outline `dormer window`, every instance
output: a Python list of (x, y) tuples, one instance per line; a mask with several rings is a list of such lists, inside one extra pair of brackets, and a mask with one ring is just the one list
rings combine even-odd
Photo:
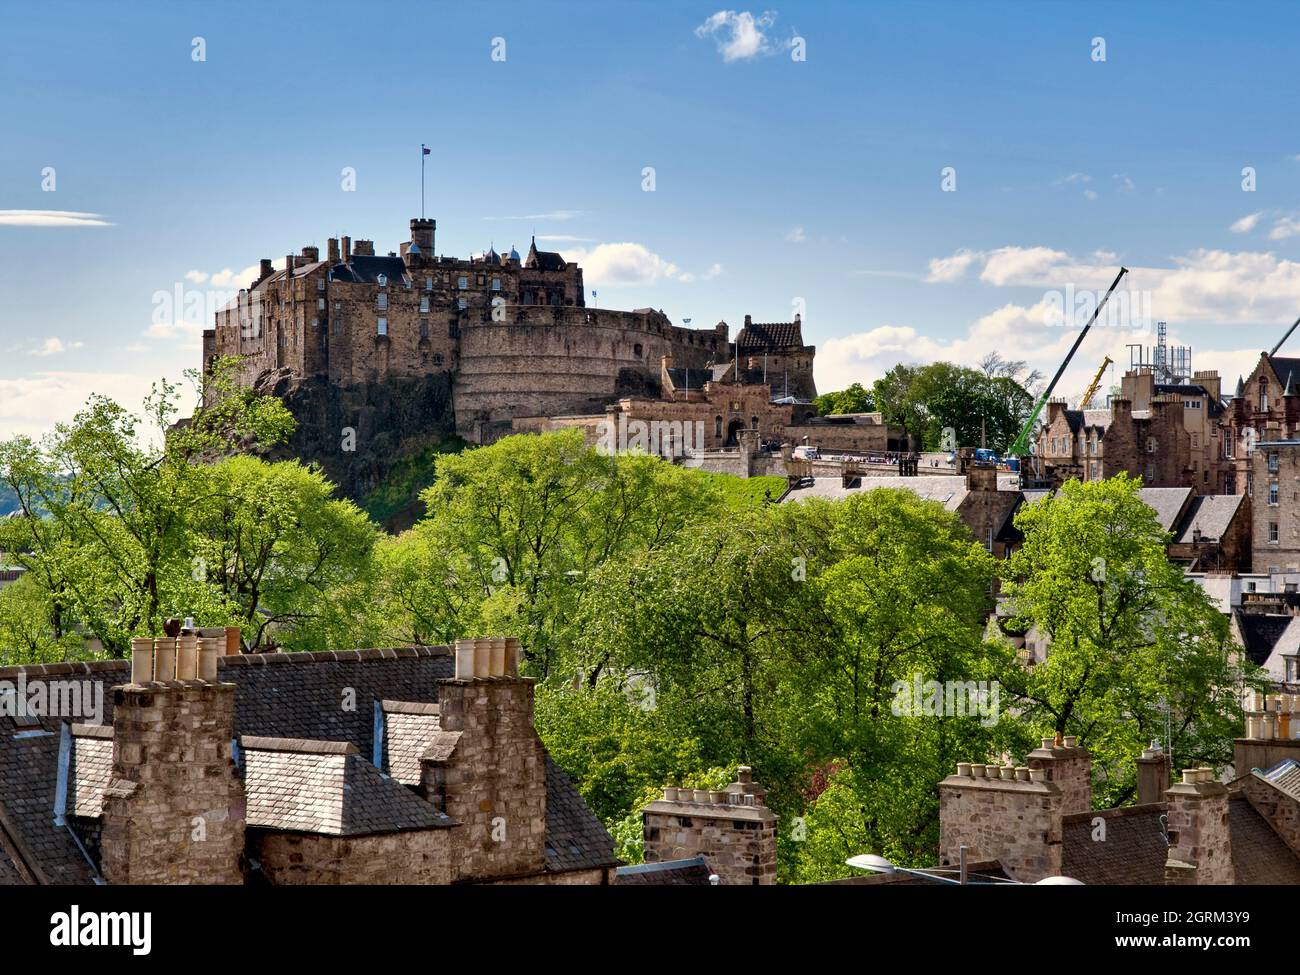
[(388, 282), (387, 276), (383, 274), (379, 274), (376, 280), (379, 287), (382, 288), (386, 287)]

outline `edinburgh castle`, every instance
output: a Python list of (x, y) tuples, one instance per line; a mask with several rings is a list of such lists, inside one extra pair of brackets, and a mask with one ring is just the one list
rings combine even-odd
[[(816, 395), (813, 379), (814, 348), (803, 344), (800, 322), (745, 326), (732, 342), (725, 322), (710, 330), (675, 326), (661, 310), (601, 310), (586, 305), (582, 269), (557, 253), (537, 250), (535, 239), (524, 258), (513, 248), (503, 256), (491, 248), (481, 256), (460, 259), (436, 253), (434, 219), (411, 219), (410, 239), (385, 255), (376, 255), (372, 240), (330, 239), (324, 260), (312, 245), (286, 256), (282, 271), (264, 258), (257, 279), (220, 312), (202, 338), (205, 367), (222, 357), (237, 357), (240, 382), (285, 397), (307, 425), (326, 428), (353, 419), (380, 435), (419, 436), (417, 427), (441, 418), (462, 440), (482, 445), (511, 432), (519, 419), (598, 413), (624, 397), (659, 396), (663, 362), (699, 371), (729, 363), (745, 382), (766, 382), (773, 395), (806, 403)], [(298, 444), (299, 455), (328, 454), (334, 426), (314, 449)]]

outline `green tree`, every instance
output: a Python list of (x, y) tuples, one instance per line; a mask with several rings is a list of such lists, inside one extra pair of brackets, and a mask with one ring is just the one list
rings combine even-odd
[(1009, 657), (1002, 673), (1003, 692), (1012, 695), (1025, 724), (1046, 737), (1056, 732), (1075, 735), (1093, 752), (1098, 799), (1109, 806), (1124, 801), (1135, 792), (1135, 759), (1153, 738), (1163, 742), (1179, 764), (1223, 766), (1231, 760), (1232, 738), (1241, 721), (1240, 691), (1245, 683), (1257, 684), (1259, 671), (1234, 653), (1227, 621), (1201, 589), (1166, 557), (1167, 535), (1139, 494), (1140, 482), (1123, 474), (1105, 481), (1067, 481), (1058, 493), (1021, 509), (1015, 523), (1025, 536), (1024, 547), (1003, 566), (1004, 592), (1012, 628), (1022, 631), (1034, 627), (1049, 640), (1046, 661), (1028, 670)]
[(844, 390), (822, 394), (813, 401), (819, 415), (862, 413), (874, 412), (876, 408), (874, 394), (859, 383), (854, 383)]
[(186, 523), (192, 509), (204, 499), (207, 460), (243, 447), (265, 447), (280, 442), (291, 430), (293, 419), (280, 401), (258, 396), (234, 384), (231, 363), (222, 361), (207, 377), (194, 376), (210, 405), (173, 427), (181, 399), (175, 386), (165, 382), (156, 385), (138, 416), (106, 397), (94, 396), (72, 422), (60, 424), (39, 444), (24, 436), (0, 443), (0, 480), (16, 494), (22, 514), (0, 524), (0, 546), (50, 593), (48, 623), (55, 640), (79, 628), (98, 638), (110, 655), (123, 656), (134, 633), (158, 633), (176, 595), (186, 590), (193, 571), (186, 546)]

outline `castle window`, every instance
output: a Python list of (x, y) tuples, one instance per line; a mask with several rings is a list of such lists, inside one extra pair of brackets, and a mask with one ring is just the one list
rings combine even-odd
[(433, 289), (433, 277), (429, 276), (425, 280), (425, 290), (431, 292)]
[(1268, 504), (1272, 506), (1277, 506), (1279, 499), (1279, 488), (1278, 483), (1274, 482), (1269, 484), (1268, 500)]
[(376, 308), (379, 310), (386, 310), (388, 307), (388, 297), (386, 293), (381, 292), (376, 297)]
[(311, 321), (311, 328), (315, 329), (319, 328), (319, 319), (314, 317)]
[(317, 306), (318, 310), (325, 310), (325, 298), (318, 298)]
[(492, 277), (491, 289), (494, 291), (501, 291), (501, 281), (499, 277)]
[(388, 335), (388, 323), (386, 317), (379, 317), (377, 320), (377, 335), (384, 336)]
[(722, 430), (723, 420), (722, 416), (715, 416), (715, 437), (722, 437)]
[(419, 336), (421, 340), (427, 340), (429, 337), (429, 325), (427, 319), (420, 319), (419, 326)]
[(429, 310), (429, 300), (427, 296), (421, 298), (420, 303), (420, 309), (419, 309), (421, 313), (427, 313)]
[(1275, 522), (1270, 522), (1268, 525), (1268, 544), (1278, 544), (1279, 538), (1278, 524)]
[(759, 426), (759, 418), (756, 416), (751, 416), (751, 425), (753, 430), (758, 430)]
[(443, 365), (443, 356), (439, 353), (435, 353), (432, 358), (433, 365), (439, 367)]
[(467, 276), (458, 276), (458, 288), (463, 289), (467, 289), (469, 284)]
[(1268, 469), (1270, 473), (1277, 473), (1279, 470), (1279, 456), (1277, 452), (1270, 452), (1268, 455)]
[(318, 292), (324, 292), (326, 288), (326, 282), (322, 277), (317, 280), (317, 288)]
[(634, 344), (634, 355), (638, 358), (642, 356), (643, 352), (643, 346), (640, 343)]

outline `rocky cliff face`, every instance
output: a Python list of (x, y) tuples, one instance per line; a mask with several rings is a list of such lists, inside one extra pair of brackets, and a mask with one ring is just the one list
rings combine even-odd
[[(397, 377), (340, 388), (322, 379), (304, 379), (293, 376), (287, 369), (264, 373), (255, 384), (256, 392), (281, 398), (298, 422), (290, 440), (267, 457), (273, 460), (296, 458), (306, 463), (317, 462), (341, 493), (364, 507), (369, 496), (385, 485), (389, 475), (416, 455), (455, 439), (450, 380), (446, 373), (419, 377)], [(390, 528), (402, 528), (410, 524), (412, 512), (398, 512)]]

